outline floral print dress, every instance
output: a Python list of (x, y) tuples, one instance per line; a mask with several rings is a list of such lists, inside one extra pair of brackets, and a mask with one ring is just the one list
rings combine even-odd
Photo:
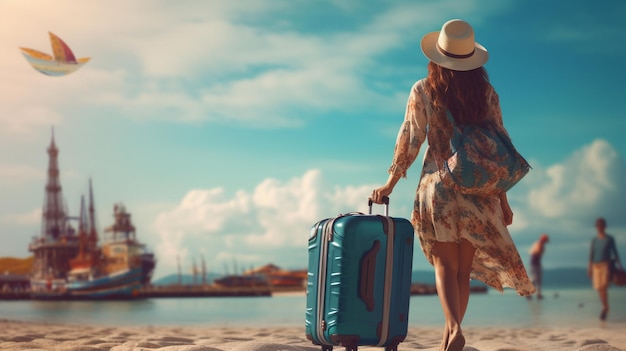
[[(450, 144), (452, 128), (444, 115), (435, 114), (425, 92), (423, 79), (414, 84), (408, 100), (405, 117), (397, 136), (392, 165), (389, 170), (390, 174), (406, 177), (406, 172), (416, 159), (422, 145), (428, 140), (422, 171), (416, 194), (411, 220), (418, 235), (422, 251), (432, 265), (432, 247), (435, 242), (459, 242), (463, 239), (470, 241), (476, 249), (472, 268), (471, 279), (479, 280), (502, 292), (504, 287), (514, 288), (519, 295), (528, 295), (534, 292), (535, 288), (529, 279), (521, 258), (504, 222), (499, 196), (485, 197), (463, 194), (444, 186), (441, 180), (438, 166), (451, 155)], [(497, 126), (505, 132), (497, 93), (491, 88), (488, 95), (489, 107), (489, 116)]]

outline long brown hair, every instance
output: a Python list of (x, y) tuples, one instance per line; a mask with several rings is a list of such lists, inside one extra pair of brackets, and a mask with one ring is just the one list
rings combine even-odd
[(490, 87), (487, 71), (482, 67), (477, 68), (469, 71), (459, 71), (451, 70), (430, 62), (428, 66), (428, 75), (426, 87), (426, 92), (431, 98), (434, 109), (438, 115), (445, 118), (445, 110), (448, 109), (454, 117), (457, 123), (477, 125), (482, 124), (485, 120), (488, 109), (487, 92)]

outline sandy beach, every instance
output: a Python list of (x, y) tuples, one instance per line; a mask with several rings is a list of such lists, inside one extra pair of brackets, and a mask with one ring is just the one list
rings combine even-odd
[[(302, 327), (261, 327), (257, 328), (228, 326), (204, 328), (196, 327), (119, 327), (48, 324), (2, 320), (0, 324), (0, 350), (59, 351), (146, 351), (150, 350), (171, 351), (312, 351), (320, 349), (305, 338)], [(467, 342), (464, 351), (572, 351), (607, 351), (626, 350), (626, 328), (622, 325), (612, 325), (608, 323), (594, 328), (499, 328), (466, 328), (465, 333)], [(424, 328), (412, 327), (409, 331), (407, 338), (399, 347), (399, 351), (417, 350), (438, 351), (441, 331), (433, 327)], [(364, 350), (383, 350), (381, 347), (358, 347)], [(344, 350), (341, 346), (335, 350)]]

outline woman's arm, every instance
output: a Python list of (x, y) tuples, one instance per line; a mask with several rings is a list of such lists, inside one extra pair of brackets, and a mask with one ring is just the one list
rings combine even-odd
[(426, 138), (426, 132), (427, 118), (424, 107), (427, 102), (422, 99), (423, 95), (419, 92), (421, 80), (414, 84), (408, 99), (404, 120), (398, 132), (394, 149), (394, 153), (391, 167), (388, 170), (389, 176), (386, 184), (381, 187), (374, 190), (371, 195), (371, 200), (376, 203), (382, 203), (382, 197), (390, 195), (399, 179), (406, 176), (407, 169), (413, 164), (419, 153), (420, 149)]
[(512, 224), (513, 218), (513, 213), (508, 202), (508, 197), (507, 199), (506, 193), (502, 192), (500, 196), (500, 201), (502, 209), (503, 217), (504, 224), (508, 226)]
[(593, 262), (593, 244), (594, 240), (592, 238), (591, 240), (591, 245), (589, 245), (589, 263), (587, 266), (587, 274), (591, 279), (591, 265)]
[(620, 260), (617, 249), (617, 246), (614, 237), (613, 237), (611, 241), (611, 246), (610, 250), (611, 250), (613, 254), (613, 258), (615, 262), (620, 266), (618, 267), (623, 267)]

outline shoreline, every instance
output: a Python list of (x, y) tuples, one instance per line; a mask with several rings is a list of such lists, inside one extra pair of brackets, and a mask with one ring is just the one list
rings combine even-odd
[[(223, 325), (240, 327), (251, 326), (281, 327), (286, 326), (299, 326), (304, 324), (305, 296), (303, 292), (283, 292), (272, 297), (192, 298), (162, 298), (114, 301), (0, 301), (0, 320), (15, 319), (36, 323), (40, 322), (67, 323), (104, 326), (189, 326), (218, 327)], [(601, 307), (594, 290), (588, 289), (557, 290), (545, 290), (545, 300), (528, 300), (510, 292), (479, 294), (472, 296), (463, 327), (493, 327), (516, 328), (566, 326), (572, 328), (592, 328), (601, 325), (598, 315)], [(412, 296), (408, 317), (410, 326), (431, 327), (439, 328), (444, 321), (437, 295)], [(621, 325), (626, 331), (626, 295), (616, 289), (610, 293), (611, 309), (606, 324), (611, 325)]]
[[(191, 326), (132, 326), (128, 327), (85, 325), (77, 325), (0, 319), (0, 327), (4, 331), (0, 335), (0, 350), (13, 350), (18, 349), (58, 351), (103, 350), (120, 351), (143, 350), (184, 351), (312, 351), (322, 349), (305, 338), (303, 326), (271, 327), (248, 327), (226, 326), (207, 327)], [(466, 344), (464, 351), (539, 351), (543, 350), (576, 351), (617, 351), (626, 349), (626, 336), (623, 324), (614, 324), (606, 323), (597, 327), (580, 328), (566, 327), (532, 328), (468, 327), (464, 329)], [(407, 338), (398, 346), (398, 351), (418, 350), (429, 351), (438, 351), (441, 340), (441, 327), (409, 327)], [(358, 349), (384, 350), (378, 347), (364, 347)], [(344, 348), (336, 347), (338, 351)]]
[[(29, 290), (12, 290), (0, 291), (0, 301), (21, 300), (62, 300), (69, 301), (92, 300), (136, 300), (154, 298), (185, 298), (208, 297), (263, 297), (293, 295), (306, 295), (306, 287), (223, 287), (212, 285), (195, 285), (185, 286), (171, 285), (169, 286), (150, 286), (142, 287), (134, 296), (95, 298), (82, 298), (74, 296), (52, 296), (45, 298), (32, 298)], [(437, 295), (436, 285), (416, 282), (411, 284), (411, 296), (418, 295)], [(487, 293), (489, 289), (485, 286), (471, 286), (469, 291), (473, 294)]]

